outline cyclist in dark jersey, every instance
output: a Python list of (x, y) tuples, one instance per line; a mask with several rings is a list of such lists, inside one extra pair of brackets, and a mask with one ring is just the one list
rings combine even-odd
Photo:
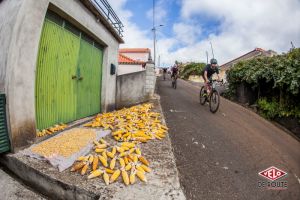
[(216, 73), (218, 78), (218, 81), (220, 81), (218, 65), (217, 64), (217, 60), (213, 58), (213, 59), (210, 60), (210, 64), (207, 64), (205, 68), (203, 70), (201, 74), (204, 80), (205, 86), (205, 92), (206, 90), (209, 94), (210, 91), (207, 91), (208, 87), (207, 87), (214, 73)]
[(171, 72), (171, 78), (176, 76), (178, 73), (178, 68), (176, 64), (172, 67)]

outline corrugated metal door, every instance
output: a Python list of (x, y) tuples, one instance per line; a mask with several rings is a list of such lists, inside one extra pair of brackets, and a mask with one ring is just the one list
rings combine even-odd
[(10, 145), (7, 128), (6, 113), (6, 101), (5, 94), (2, 94), (1, 92), (0, 97), (0, 153), (6, 152), (10, 150)]
[(43, 129), (58, 123), (67, 123), (71, 121), (95, 114), (100, 112), (101, 104), (101, 95), (102, 59), (103, 53), (100, 47), (92, 40), (69, 23), (65, 21), (54, 13), (48, 12), (45, 20), (41, 38), (37, 65), (36, 82), (36, 109), (37, 129)]
[(79, 57), (78, 62), (78, 83), (77, 88), (78, 86), (77, 95), (77, 118), (80, 118), (95, 114), (100, 112), (101, 96), (101, 82), (102, 60), (102, 51), (92, 45), (94, 44), (82, 39), (81, 41)]
[(36, 88), (36, 116), (38, 129), (46, 128), (60, 122), (69, 122), (76, 119), (77, 109), (77, 102), (76, 90), (77, 86), (76, 79), (72, 79), (72, 75), (76, 75), (77, 66), (77, 62), (80, 46), (80, 38), (72, 33), (64, 29), (57, 24), (47, 19), (45, 21), (41, 38), (37, 65)]

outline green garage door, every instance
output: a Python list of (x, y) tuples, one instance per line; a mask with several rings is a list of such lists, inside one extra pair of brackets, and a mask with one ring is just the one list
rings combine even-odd
[(52, 13), (48, 13), (45, 20), (41, 37), (37, 64), (36, 81), (36, 110), (37, 128), (40, 129), (46, 128), (58, 123), (66, 123), (100, 112), (101, 98), (101, 82), (102, 60), (102, 52), (101, 48), (97, 48), (94, 42), (70, 24)]

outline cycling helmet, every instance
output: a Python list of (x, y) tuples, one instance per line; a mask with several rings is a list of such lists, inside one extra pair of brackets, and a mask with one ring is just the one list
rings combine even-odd
[(210, 61), (211, 64), (217, 64), (217, 60), (214, 58), (213, 57)]

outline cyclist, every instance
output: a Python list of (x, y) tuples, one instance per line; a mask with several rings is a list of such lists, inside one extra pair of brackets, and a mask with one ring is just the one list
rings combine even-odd
[(209, 81), (210, 82), (213, 75), (215, 72), (217, 75), (218, 81), (220, 81), (218, 65), (217, 64), (217, 60), (214, 58), (213, 58), (210, 60), (210, 64), (207, 64), (206, 66), (201, 73), (202, 76), (204, 80), (205, 86), (205, 91), (206, 95), (208, 92), (208, 94), (210, 93), (208, 85), (209, 85)]
[(167, 70), (167, 68), (163, 68), (163, 78), (165, 81)]
[(175, 77), (173, 78), (175, 78), (176, 75), (177, 77), (178, 71), (178, 67), (176, 63), (171, 69), (171, 78)]

